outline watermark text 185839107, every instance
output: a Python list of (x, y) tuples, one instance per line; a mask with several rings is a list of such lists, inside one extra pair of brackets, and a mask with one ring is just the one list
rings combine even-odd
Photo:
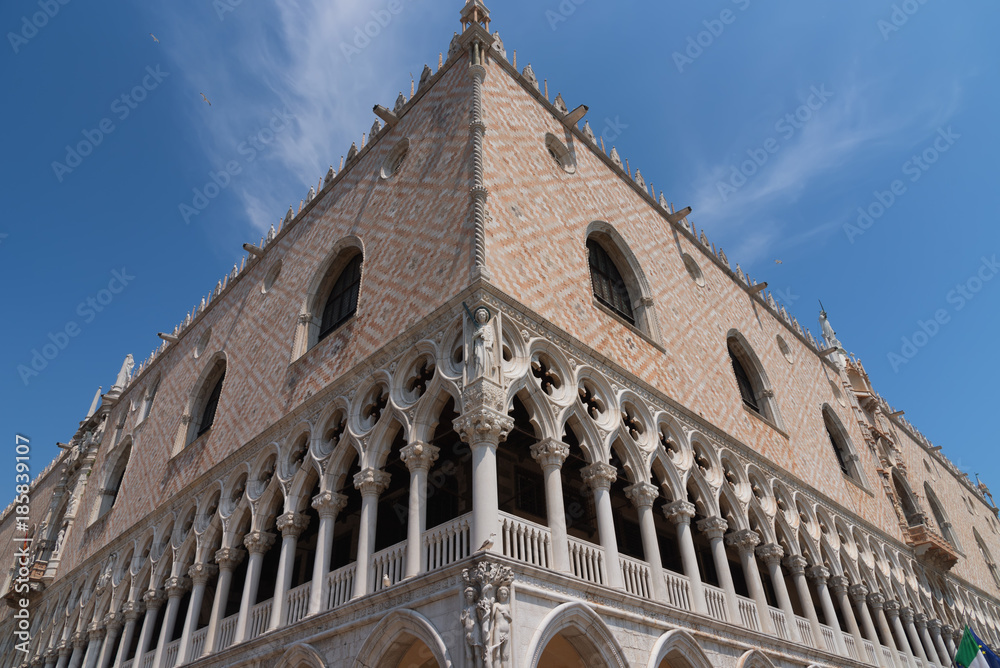
[(31, 566), (30, 559), (31, 545), (34, 537), (30, 535), (29, 523), (30, 505), (30, 466), (29, 462), (30, 450), (30, 438), (17, 433), (14, 444), (15, 458), (15, 500), (14, 504), (15, 528), (15, 564), (16, 568), (10, 590), (19, 595), (10, 601), (14, 608), (14, 635), (18, 641), (15, 645), (16, 650), (27, 654), (29, 650), (31, 621), (29, 608), (30, 574)]

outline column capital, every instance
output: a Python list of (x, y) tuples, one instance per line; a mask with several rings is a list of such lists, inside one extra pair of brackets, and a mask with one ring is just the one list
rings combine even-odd
[(89, 642), (84, 632), (75, 632), (71, 637), (72, 647), (82, 650), (86, 647)]
[(72, 643), (68, 644), (64, 641), (59, 643), (56, 649), (59, 656), (62, 657), (69, 657), (73, 650)]
[(792, 554), (785, 558), (784, 563), (792, 575), (800, 576), (805, 573), (805, 569), (808, 564), (808, 560), (802, 555)]
[(401, 458), (411, 473), (420, 470), (427, 470), (438, 460), (440, 451), (438, 447), (420, 441), (416, 441), (407, 445), (401, 449), (400, 454)]
[(388, 487), (391, 475), (383, 471), (369, 467), (355, 474), (353, 481), (355, 488), (361, 491), (362, 495), (379, 495)]
[(41, 668), (45, 662), (45, 657), (42, 655), (37, 655), (33, 657), (29, 663), (29, 666)]
[(47, 660), (55, 659), (58, 655), (58, 649), (55, 647), (51, 647), (45, 651), (43, 655)]
[(937, 619), (927, 619), (926, 624), (928, 630), (935, 634), (939, 633), (942, 627), (942, 622)]
[(307, 527), (309, 523), (309, 517), (302, 513), (287, 513), (277, 516), (276, 525), (283, 537), (293, 537), (297, 538)]
[(857, 604), (861, 604), (868, 600), (869, 592), (868, 587), (862, 583), (851, 585), (848, 589), (848, 594), (852, 600)]
[(195, 563), (188, 570), (188, 576), (195, 585), (204, 585), (218, 572), (218, 567), (212, 564), (200, 563)]
[(847, 590), (850, 584), (850, 580), (844, 575), (835, 575), (830, 577), (828, 583), (830, 588), (833, 593), (839, 596), (847, 592)]
[(887, 617), (892, 620), (900, 616), (901, 608), (900, 603), (895, 600), (889, 600), (884, 602), (884, 610)]
[(818, 584), (826, 584), (831, 575), (830, 570), (822, 565), (817, 565), (809, 568), (806, 574), (809, 579), (812, 580)]
[(119, 612), (108, 612), (103, 619), (103, 624), (109, 632), (118, 632), (124, 625), (123, 613)]
[(903, 607), (901, 606), (899, 610), (899, 615), (903, 622), (907, 624), (913, 623), (914, 619), (914, 613), (912, 609), (908, 607)]
[(145, 592), (142, 597), (147, 610), (157, 610), (166, 602), (166, 594), (162, 591), (150, 589)]
[(547, 438), (531, 446), (530, 451), (531, 455), (538, 463), (543, 470), (550, 468), (561, 468), (569, 454), (569, 446), (561, 441), (551, 438)]
[(242, 561), (246, 554), (245, 550), (238, 547), (226, 547), (220, 549), (215, 552), (214, 559), (219, 568), (223, 570), (234, 570), (238, 564)]
[(748, 553), (752, 553), (760, 542), (760, 535), (755, 531), (747, 529), (734, 532), (726, 536), (726, 543), (737, 548), (740, 554)]
[(872, 608), (877, 610), (881, 609), (885, 606), (886, 602), (884, 595), (880, 592), (876, 591), (869, 594), (867, 598), (869, 604)]
[(274, 533), (257, 530), (246, 533), (243, 542), (250, 554), (264, 554), (270, 549), (274, 542), (276, 537)]
[(664, 514), (668, 520), (675, 524), (687, 524), (696, 516), (696, 508), (694, 504), (684, 500), (677, 500), (666, 505), (663, 510)]
[(641, 482), (625, 488), (625, 492), (628, 499), (638, 508), (647, 508), (652, 506), (660, 494), (659, 488), (651, 483)]
[(617, 469), (613, 466), (609, 464), (601, 462), (596, 462), (581, 469), (581, 476), (584, 482), (588, 484), (593, 490), (609, 490), (611, 485), (617, 478)]
[(453, 421), (453, 427), (459, 434), (463, 441), (473, 446), (484, 445), (496, 448), (500, 441), (504, 441), (514, 426), (514, 419), (504, 413), (486, 406), (481, 406), (468, 410)]
[(97, 622), (93, 622), (87, 626), (87, 636), (90, 641), (99, 641), (106, 635), (106, 628), (101, 624)]
[(918, 612), (913, 613), (913, 622), (916, 627), (919, 631), (924, 631), (927, 627), (927, 617), (924, 613)]
[(126, 621), (135, 621), (143, 611), (145, 608), (145, 604), (141, 601), (127, 601), (122, 605), (121, 612), (122, 615)]
[(188, 578), (181, 576), (174, 576), (167, 579), (164, 584), (164, 589), (166, 592), (168, 598), (180, 598), (184, 593), (190, 589), (191, 582)]
[(784, 549), (780, 544), (772, 543), (767, 543), (756, 548), (756, 554), (768, 567), (780, 564), (784, 554)]
[(314, 497), (311, 502), (311, 506), (316, 509), (321, 518), (334, 516), (342, 510), (348, 503), (348, 496), (338, 493), (329, 491), (325, 491)]
[(728, 523), (725, 519), (716, 516), (700, 520), (697, 524), (698, 530), (709, 535), (709, 539), (719, 539), (723, 537), (728, 527)]
[(949, 625), (942, 625), (940, 628), (940, 632), (947, 638), (955, 638), (955, 629)]

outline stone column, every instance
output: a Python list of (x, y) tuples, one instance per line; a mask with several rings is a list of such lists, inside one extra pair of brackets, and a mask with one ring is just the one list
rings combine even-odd
[(85, 649), (88, 645), (88, 641), (84, 632), (76, 632), (71, 637), (73, 650), (69, 660), (69, 668), (80, 668), (83, 660)]
[(760, 536), (753, 530), (742, 530), (731, 534), (726, 539), (728, 544), (736, 547), (740, 558), (745, 580), (748, 586), (750, 596), (755, 602), (758, 612), (759, 622), (762, 632), (773, 636), (777, 635), (770, 613), (759, 570), (756, 560), (755, 549), (760, 544)]
[(598, 524), (599, 537), (605, 556), (605, 562), (608, 579), (607, 583), (610, 587), (622, 589), (624, 586), (614, 524), (613, 512), (610, 497), (610, 486), (617, 478), (617, 471), (615, 467), (607, 463), (597, 462), (581, 470), (582, 480), (590, 486), (593, 492)]
[(423, 535), (426, 530), (427, 500), (427, 478), (429, 469), (439, 457), (439, 448), (423, 442), (413, 442), (401, 449), (401, 458), (408, 468), (410, 475), (407, 532), (406, 558), (404, 572), (406, 578), (414, 577), (427, 569), (423, 543)]
[(106, 631), (106, 637), (99, 654), (98, 659), (96, 664), (97, 668), (108, 668), (111, 662), (111, 657), (114, 649), (117, 645), (119, 635), (123, 628), (124, 621), (121, 613), (113, 612), (106, 614), (103, 620), (103, 624)]
[(273, 533), (257, 530), (248, 532), (244, 539), (244, 544), (249, 554), (248, 567), (244, 584), (234, 637), (233, 645), (241, 643), (248, 639), (251, 610), (255, 604), (261, 572), (261, 565), (264, 555), (272, 546), (276, 537)]
[(937, 650), (929, 633), (927, 627), (927, 618), (925, 614), (921, 613), (914, 613), (914, 625), (916, 629), (918, 637), (922, 640), (922, 644), (929, 663), (946, 666), (951, 662), (945, 663), (937, 656)]
[(829, 650), (842, 656), (848, 656), (839, 625), (837, 616), (827, 584), (831, 572), (825, 566), (819, 565), (810, 568), (808, 574), (809, 579), (813, 581), (818, 593), (827, 621), (833, 632), (834, 640), (834, 647), (828, 647)]
[(554, 570), (569, 573), (570, 569), (568, 538), (561, 477), (561, 468), (569, 453), (569, 446), (561, 441), (549, 438), (531, 446), (531, 455), (543, 470), (546, 496), (546, 514), (551, 537), (553, 565)]
[(175, 665), (179, 666), (196, 657), (191, 657), (191, 645), (192, 637), (197, 629), (198, 617), (201, 609), (205, 591), (208, 582), (218, 569), (215, 565), (200, 563), (192, 565), (188, 570), (188, 575), (192, 583), (192, 594), (190, 598)]
[(496, 449), (513, 427), (514, 421), (503, 410), (505, 398), (502, 388), (484, 377), (463, 392), (463, 400), (467, 411), (453, 422), (454, 429), (461, 435), (462, 440), (470, 445), (473, 457), (473, 514), (471, 544), (474, 551), (478, 552), (481, 546), (488, 545), (485, 551), (502, 551), (501, 541), (496, 540), (499, 529), (499, 505), (497, 485)]
[(899, 650), (894, 638), (891, 627), (884, 611), (885, 599), (883, 595), (879, 592), (875, 592), (868, 595), (868, 602), (870, 606), (875, 612), (876, 621), (888, 648), (891, 650), (893, 657), (893, 665), (899, 665), (898, 654)]
[(49, 648), (44, 655), (45, 659), (44, 668), (55, 668), (58, 660), (58, 651), (54, 648)]
[(309, 516), (299, 513), (286, 513), (279, 516), (276, 523), (278, 530), (282, 533), (282, 538), (277, 575), (269, 623), (266, 631), (272, 631), (284, 626), (287, 620), (287, 594), (290, 588), (298, 537), (309, 524)]
[(361, 492), (362, 500), (355, 579), (354, 599), (369, 594), (373, 586), (368, 582), (372, 567), (371, 563), (376, 532), (377, 520), (378, 499), (380, 495), (388, 486), (391, 475), (383, 471), (371, 468), (367, 468), (354, 475), (354, 486)]
[(808, 645), (808, 639), (802, 638), (800, 633), (791, 601), (781, 569), (781, 560), (785, 552), (780, 544), (769, 543), (756, 548), (756, 554), (764, 563), (767, 569), (778, 604), (784, 615), (786, 622), (786, 628), (791, 641), (798, 641)]
[(907, 638), (906, 632), (900, 619), (901, 606), (898, 601), (892, 600), (884, 602), (884, 613), (896, 634), (895, 636), (900, 646), (900, 650), (908, 657), (908, 663), (915, 666), (915, 656), (913, 651)]
[(926, 624), (927, 629), (933, 641), (940, 660), (940, 664), (946, 668), (950, 666), (955, 655), (950, 653), (941, 636), (941, 629), (942, 625), (940, 621), (936, 619), (929, 619)]
[(237, 547), (224, 547), (215, 552), (214, 558), (219, 570), (219, 574), (206, 638), (201, 656), (207, 656), (217, 651), (217, 641), (219, 628), (222, 622), (230, 591), (233, 573), (235, 569), (245, 556), (245, 551)]
[(666, 602), (668, 598), (658, 540), (656, 534), (652, 508), (654, 502), (660, 496), (658, 487), (649, 483), (638, 483), (625, 488), (626, 495), (637, 509), (645, 559), (649, 565), (652, 593), (654, 600)]
[(713, 559), (720, 582), (724, 591), (730, 624), (739, 626), (741, 622), (736, 595), (728, 558), (726, 552), (723, 538), (728, 527), (727, 521), (719, 517), (712, 517), (699, 521), (698, 526), (699, 530), (708, 535)]
[(160, 631), (160, 635), (153, 663), (153, 668), (160, 668), (163, 664), (163, 655), (173, 633), (181, 598), (191, 585), (190, 580), (180, 576), (173, 576), (165, 581), (165, 589), (167, 596), (167, 604), (162, 625)]
[(318, 511), (320, 519), (317, 540), (317, 550), (314, 560), (313, 576), (311, 586), (308, 613), (309, 617), (325, 610), (326, 600), (328, 596), (327, 581), (327, 575), (330, 571), (334, 531), (337, 515), (347, 504), (348, 498), (341, 494), (328, 491), (322, 492), (312, 499), (311, 506)]
[[(838, 575), (830, 578), (829, 583), (831, 594), (837, 598), (840, 609), (850, 633), (854, 639), (858, 660), (867, 664), (865, 652), (864, 643), (851, 601), (847, 593), (850, 582), (846, 576)], [(840, 628), (834, 626), (835, 633), (840, 633)]]
[(68, 645), (63, 641), (57, 646), (58, 660), (55, 668), (67, 668), (71, 654), (73, 650), (72, 645)]
[(899, 616), (913, 652), (922, 662), (927, 663), (928, 659), (914, 624), (914, 614), (912, 609), (907, 607), (900, 607)]
[(856, 614), (860, 616), (864, 635), (873, 645), (876, 664), (890, 668), (895, 667), (895, 661), (891, 662), (887, 667), (881, 651), (881, 646), (876, 629), (867, 604), (869, 592), (866, 584), (861, 583), (849, 586), (847, 593), (856, 608)]
[(954, 639), (956, 633), (953, 627), (946, 625), (941, 627), (941, 635), (942, 635), (948, 651), (948, 656), (954, 658), (957, 653), (957, 646)]
[(691, 604), (692, 610), (700, 615), (707, 615), (707, 608), (704, 590), (690, 526), (690, 520), (696, 515), (696, 509), (693, 503), (682, 500), (672, 502), (664, 507), (664, 513), (667, 519), (675, 525), (684, 573), (689, 582)]
[(83, 664), (85, 668), (95, 668), (102, 643), (106, 633), (106, 629), (96, 622), (92, 622), (88, 627), (87, 638), (88, 636), (88, 643)]
[(120, 638), (118, 651), (114, 663), (114, 668), (120, 668), (126, 660), (126, 655), (131, 644), (135, 631), (136, 622), (144, 607), (142, 602), (127, 601), (121, 608), (121, 614), (124, 621), (124, 628)]
[(134, 666), (141, 666), (142, 659), (149, 650), (152, 639), (152, 635), (160, 609), (166, 600), (166, 596), (163, 592), (150, 589), (143, 594), (143, 600), (145, 604), (146, 612), (140, 632), (140, 637), (135, 658)]
[[(800, 600), (800, 604), (809, 622), (813, 638), (813, 646), (818, 649), (823, 649), (825, 645), (821, 628), (805, 575), (805, 569), (808, 562), (806, 558), (800, 555), (790, 555), (785, 558), (785, 562), (796, 588)], [(835, 652), (835, 648), (828, 648), (830, 652)]]

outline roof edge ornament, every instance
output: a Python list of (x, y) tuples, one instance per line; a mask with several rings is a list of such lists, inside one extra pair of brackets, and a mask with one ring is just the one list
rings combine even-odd
[(460, 16), (461, 23), (464, 31), (474, 24), (481, 26), (489, 33), (490, 15), (489, 10), (481, 0), (467, 0)]

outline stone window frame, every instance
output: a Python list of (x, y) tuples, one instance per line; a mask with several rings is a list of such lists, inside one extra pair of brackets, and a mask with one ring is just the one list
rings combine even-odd
[(195, 384), (189, 396), (186, 409), (182, 417), (176, 454), (210, 432), (211, 428), (203, 433), (199, 434), (207, 402), (212, 392), (221, 381), (220, 397), (213, 419), (213, 426), (218, 423), (219, 412), (222, 403), (221, 398), (225, 393), (229, 363), (227, 355), (220, 351), (212, 356), (206, 363), (198, 380)]
[(974, 537), (978, 546), (985, 563), (998, 589), (1000, 589), (1000, 574), (996, 563), (984, 540), (981, 535), (975, 527), (973, 527)]
[[(583, 251), (589, 279), (588, 284), (594, 304), (603, 311), (612, 315), (658, 347), (661, 341), (659, 326), (651, 287), (635, 255), (619, 232), (611, 224), (596, 219), (587, 226), (583, 247)], [(630, 299), (634, 323), (630, 323), (611, 308), (606, 306), (594, 295), (587, 244), (591, 240), (595, 241), (607, 254), (622, 278)]]
[(844, 477), (869, 492), (866, 477), (860, 465), (860, 458), (846, 428), (834, 409), (830, 404), (826, 403), (821, 408), (821, 414), (831, 447), (838, 456), (838, 460), (842, 458), (844, 463), (840, 468)]
[[(745, 336), (738, 329), (730, 329), (726, 336), (725, 341), (730, 369), (740, 397), (741, 404), (746, 412), (763, 420), (784, 434), (783, 423), (772, 386), (763, 365)], [(749, 406), (742, 395), (735, 367), (731, 363), (733, 358), (737, 359), (744, 371), (751, 386), (758, 411)]]
[(339, 240), (316, 269), (306, 291), (298, 316), (298, 323), (293, 358), (298, 359), (321, 343), (320, 334), (323, 312), (330, 292), (344, 270), (355, 257), (361, 256), (360, 275), (358, 286), (357, 304), (353, 314), (329, 333), (323, 340), (329, 339), (334, 333), (343, 329), (355, 318), (361, 309), (365, 280), (365, 267), (367, 256), (363, 242), (359, 237), (352, 235)]
[(94, 503), (90, 524), (93, 524), (106, 516), (114, 507), (125, 475), (128, 467), (134, 444), (132, 437), (128, 436), (110, 453), (105, 462), (105, 472)]
[(142, 402), (140, 406), (140, 410), (136, 425), (142, 424), (150, 415), (154, 401), (162, 380), (162, 376), (157, 376), (151, 382), (147, 384), (146, 388), (143, 394)]
[(948, 514), (929, 481), (924, 481), (924, 487), (925, 495), (933, 517), (942, 535), (955, 549), (964, 554), (964, 550), (957, 534), (953, 528), (953, 524)]

